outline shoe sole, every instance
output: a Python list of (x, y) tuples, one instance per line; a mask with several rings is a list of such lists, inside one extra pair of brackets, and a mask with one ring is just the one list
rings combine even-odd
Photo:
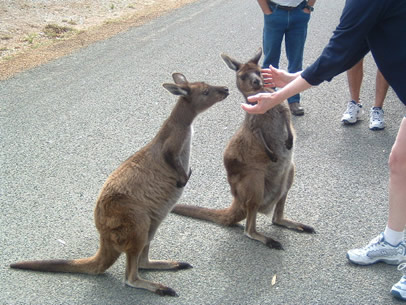
[(373, 128), (369, 127), (369, 129), (375, 131), (379, 130), (383, 130), (385, 127), (371, 127)]
[(398, 265), (403, 262), (398, 260), (393, 260), (379, 259), (368, 262), (359, 262), (352, 260), (349, 256), (347, 252), (346, 258), (352, 263), (356, 265), (366, 266), (374, 264), (383, 262), (384, 263), (391, 265)]
[(406, 301), (406, 298), (402, 296), (400, 292), (395, 290), (391, 290), (391, 293), (395, 298), (399, 300)]
[(357, 123), (358, 121), (357, 119), (355, 122), (351, 122), (347, 120), (343, 120), (340, 122), (342, 122), (346, 125), (353, 125)]

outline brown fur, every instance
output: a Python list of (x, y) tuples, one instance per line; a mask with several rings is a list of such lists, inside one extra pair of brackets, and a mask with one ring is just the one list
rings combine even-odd
[[(214, 222), (219, 224), (231, 226), (246, 218), (245, 234), (249, 237), (259, 241), (272, 248), (282, 249), (279, 242), (256, 231), (256, 219), (257, 213), (271, 214), (273, 210), (273, 223), (282, 226), (304, 232), (315, 232), (312, 227), (284, 218), (284, 208), (288, 192), (292, 185), (294, 176), (293, 150), (294, 134), (289, 107), (286, 101), (261, 115), (247, 114), (242, 125), (229, 142), (224, 153), (224, 162), (233, 198), (231, 206), (225, 209), (218, 210), (186, 205), (176, 205), (172, 211), (178, 214)], [(261, 48), (254, 57), (244, 65), (224, 54), (221, 56), (229, 68), (236, 71), (237, 81), (237, 86), (247, 101), (248, 96), (266, 91), (263, 84), (258, 63), (262, 53)]]
[(189, 160), (192, 132), (192, 122), (197, 115), (228, 96), (228, 87), (221, 87), (211, 86), (202, 82), (189, 83), (182, 74), (174, 73), (173, 78), (176, 84), (164, 84), (165, 89), (180, 97), (172, 112), (152, 141), (120, 165), (107, 179), (98, 197), (94, 213), (96, 226), (100, 235), (100, 247), (96, 254), (89, 258), (70, 260), (29, 261), (12, 264), (11, 268), (56, 272), (72, 272), (94, 274), (100, 274), (110, 267), (118, 258), (121, 253), (125, 253), (127, 258), (125, 282), (128, 286), (147, 289), (160, 295), (176, 295), (174, 290), (161, 284), (143, 280), (138, 273), (139, 268), (148, 269), (155, 269), (178, 270), (192, 267), (186, 262), (150, 260), (148, 255), (150, 244), (160, 223), (166, 216), (181, 195), (183, 190), (191, 174), (189, 166)]

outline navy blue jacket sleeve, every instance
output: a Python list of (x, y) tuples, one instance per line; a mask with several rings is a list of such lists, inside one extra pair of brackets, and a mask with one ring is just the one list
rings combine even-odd
[(368, 34), (375, 25), (376, 21), (379, 17), (380, 12), (382, 12), (382, 6), (385, 1), (357, 0), (347, 0), (342, 13), (339, 24), (334, 32), (332, 37), (319, 58), (302, 73), (302, 77), (313, 86), (318, 85), (324, 81), (329, 81), (335, 76), (349, 69), (365, 56), (369, 52), (369, 48), (367, 40)]

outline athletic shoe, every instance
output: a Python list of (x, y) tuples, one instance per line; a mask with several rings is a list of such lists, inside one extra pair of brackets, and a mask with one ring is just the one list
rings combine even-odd
[(402, 277), (399, 282), (394, 285), (391, 290), (391, 294), (396, 298), (401, 300), (406, 301), (406, 263), (405, 263), (398, 265), (398, 270), (403, 270), (404, 275)]
[(347, 253), (348, 260), (355, 264), (362, 265), (368, 265), (373, 264), (379, 262), (384, 262), (388, 264), (392, 264), (396, 265), (406, 261), (406, 245), (405, 241), (400, 242), (398, 245), (394, 246), (390, 244), (385, 241), (383, 233), (381, 233), (369, 243), (366, 247), (362, 248), (349, 250)]
[(342, 117), (341, 122), (343, 122), (345, 124), (355, 124), (361, 117), (363, 113), (362, 105), (361, 103), (357, 103), (354, 101), (350, 101), (347, 106), (347, 108)]
[(372, 107), (370, 113), (370, 118), (369, 129), (372, 130), (381, 130), (385, 128), (384, 119), (384, 111), (379, 107)]

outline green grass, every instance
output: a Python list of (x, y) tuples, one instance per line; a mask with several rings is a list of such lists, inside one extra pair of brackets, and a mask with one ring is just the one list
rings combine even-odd
[(33, 33), (26, 35), (24, 39), (23, 39), (24, 41), (30, 43), (28, 44), (33, 44), (33, 43), (35, 39), (36, 37), (37, 39), (37, 34)]

